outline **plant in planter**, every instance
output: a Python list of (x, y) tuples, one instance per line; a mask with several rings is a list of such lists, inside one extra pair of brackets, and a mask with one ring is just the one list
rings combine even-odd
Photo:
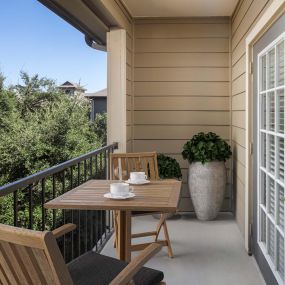
[(162, 179), (170, 179), (172, 178), (181, 179), (182, 177), (181, 169), (179, 164), (176, 159), (170, 157), (163, 154), (158, 154), (157, 159), (158, 163), (159, 177)]
[[(182, 174), (180, 166), (176, 159), (170, 157), (163, 154), (158, 154), (157, 158), (158, 164), (159, 177), (162, 179), (182, 179)], [(174, 214), (172, 213), (167, 213), (165, 217), (170, 218), (174, 216)], [(154, 217), (158, 219), (160, 218), (160, 214), (153, 214), (153, 218)]]
[(227, 174), (226, 173), (225, 161), (231, 157), (231, 149), (227, 142), (214, 133), (210, 132), (206, 134), (202, 132), (193, 136), (183, 147), (182, 156), (189, 161), (188, 185), (194, 208), (198, 219), (203, 220), (212, 220), (216, 217), (221, 208), (226, 187)]

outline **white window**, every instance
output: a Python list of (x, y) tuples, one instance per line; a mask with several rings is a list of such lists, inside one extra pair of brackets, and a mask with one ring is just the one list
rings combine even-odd
[(259, 156), (257, 161), (258, 177), (258, 204), (257, 208), (258, 220), (258, 243), (279, 284), (285, 285), (285, 279), (284, 266), (285, 262), (284, 249), (284, 222), (285, 218), (284, 213), (284, 179), (285, 175), (284, 164), (284, 141), (285, 137), (284, 130), (284, 84), (285, 86), (284, 74), (285, 32), (258, 55), (258, 152)]

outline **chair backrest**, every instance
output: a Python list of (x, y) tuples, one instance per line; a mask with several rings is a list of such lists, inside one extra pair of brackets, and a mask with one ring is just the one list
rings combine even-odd
[(111, 179), (116, 180), (128, 180), (130, 172), (135, 171), (144, 171), (150, 180), (158, 180), (159, 178), (157, 159), (157, 152), (142, 152), (140, 153), (117, 153), (111, 154), (111, 160), (110, 167)]
[(24, 229), (0, 224), (0, 284), (27, 285), (73, 285), (73, 282), (64, 261), (55, 239), (52, 233), (47, 231), (42, 232)]

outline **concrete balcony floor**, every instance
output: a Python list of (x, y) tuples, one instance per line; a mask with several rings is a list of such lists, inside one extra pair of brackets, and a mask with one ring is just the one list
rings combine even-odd
[[(147, 263), (147, 266), (163, 271), (165, 276), (165, 280), (167, 284), (180, 285), (213, 285), (217, 284), (222, 285), (260, 285), (265, 284), (254, 258), (248, 256), (244, 248), (241, 234), (231, 214), (224, 213), (219, 215), (217, 220), (209, 222), (201, 222), (197, 220), (193, 214), (184, 214), (177, 218), (168, 221), (168, 226), (174, 253), (174, 259), (167, 258), (167, 249), (163, 248), (154, 258)], [(157, 220), (149, 216), (138, 217), (133, 219), (133, 232), (148, 231), (155, 229)], [(115, 252), (112, 244), (113, 240), (111, 239), (104, 248), (102, 254), (111, 256), (115, 256)], [(136, 241), (147, 241), (147, 239), (143, 238)]]

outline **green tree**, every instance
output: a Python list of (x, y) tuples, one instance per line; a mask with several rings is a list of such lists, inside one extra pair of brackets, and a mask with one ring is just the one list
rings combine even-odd
[(11, 89), (2, 88), (0, 92), (0, 124), (1, 128), (0, 133), (1, 137), (0, 144), (0, 170), (1, 176), (0, 180), (1, 184), (7, 183), (17, 179), (67, 160), (98, 147), (100, 143), (92, 125), (88, 119), (89, 108), (88, 103), (59, 92), (56, 87), (55, 83), (51, 80), (44, 78), (40, 78), (36, 75), (32, 77), (25, 73), (21, 73), (23, 84), (18, 85)]
[[(90, 122), (88, 116), (90, 111), (89, 103), (62, 93), (57, 89), (54, 81), (46, 78), (41, 78), (37, 75), (31, 77), (26, 73), (21, 73), (22, 83), (18, 85), (7, 88), (4, 84), (5, 77), (0, 73), (0, 186), (57, 164), (97, 148), (101, 145), (101, 138), (102, 134), (96, 135), (97, 126)], [(10, 224), (13, 222), (13, 195), (8, 195), (0, 198), (0, 222)], [(18, 191), (19, 210), (18, 214), (21, 225), (26, 227), (28, 222), (28, 190)], [(33, 185), (33, 217), (35, 228), (39, 229), (41, 220), (40, 185)], [(52, 183), (51, 179), (47, 179), (46, 184), (46, 194), (49, 198)], [(57, 179), (56, 184), (60, 184), (60, 175)], [(50, 215), (47, 220), (51, 220)]]
[(102, 145), (106, 145), (107, 143), (107, 131), (106, 133), (107, 127), (107, 113), (101, 113), (103, 114), (98, 113), (100, 114), (96, 114), (96, 117), (93, 126), (95, 134), (96, 133), (101, 144)]

